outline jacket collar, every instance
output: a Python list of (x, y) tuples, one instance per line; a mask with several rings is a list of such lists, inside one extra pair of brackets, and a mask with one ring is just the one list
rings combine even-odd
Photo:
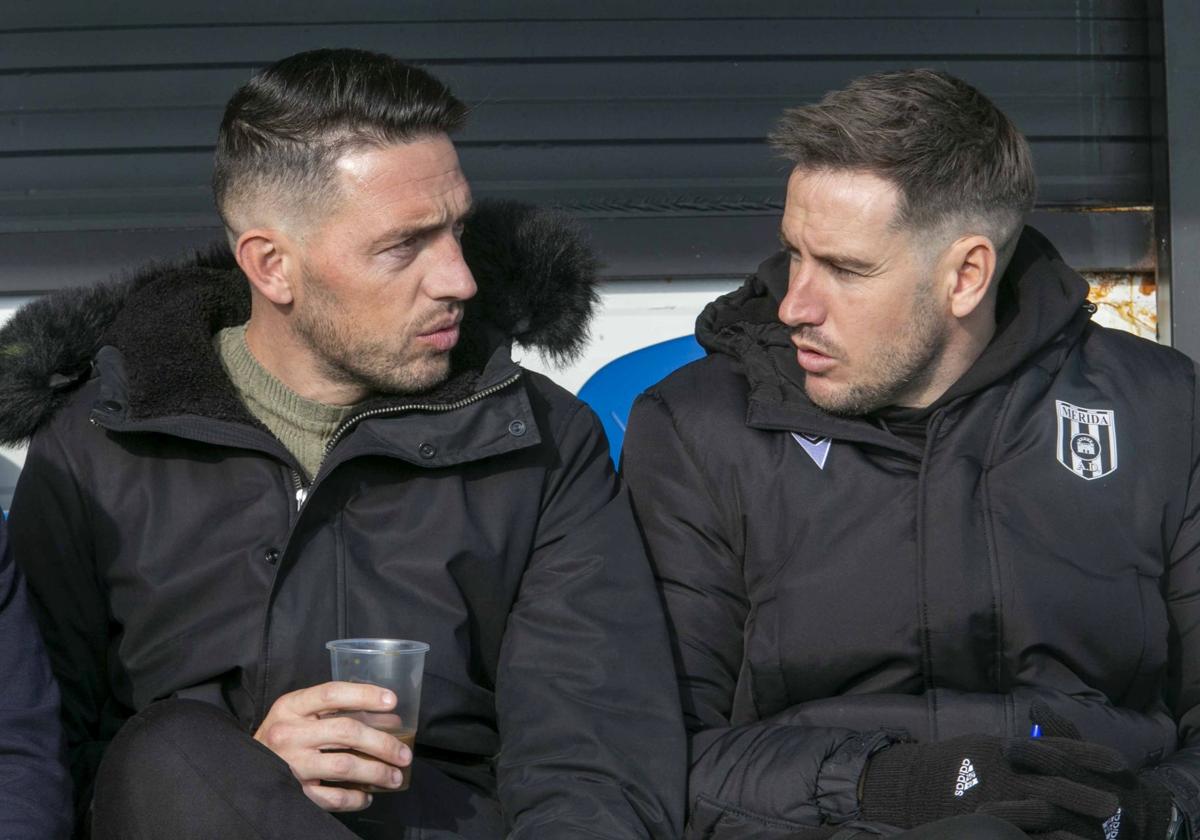
[[(213, 345), (214, 335), (223, 328), (244, 323), (250, 315), (248, 281), (238, 270), (190, 265), (166, 271), (131, 292), (101, 341), (104, 364), (97, 364), (108, 402), (121, 404), (120, 419), (133, 422), (185, 416), (259, 425), (240, 401), (225, 372)], [(451, 355), (451, 376), (424, 393), (403, 396), (383, 395), (372, 397), (360, 406), (360, 412), (411, 403), (443, 405), (457, 402), (515, 370), (509, 354), (510, 340), (473, 310), (463, 320), (462, 339)]]
[[(750, 386), (747, 422), (754, 427), (785, 429), (898, 448), (912, 448), (862, 417), (833, 416), (814, 405), (804, 392), (804, 373), (797, 363), (787, 328), (777, 320), (776, 311), (787, 286), (787, 255), (781, 252), (765, 260), (742, 287), (712, 302), (697, 319), (696, 338), (709, 353), (724, 353), (738, 360)], [(937, 402), (944, 406), (989, 387), (1030, 362), (1057, 369), (1064, 352), (1087, 324), (1093, 309), (1086, 301), (1088, 283), (1064, 263), (1046, 238), (1027, 225), (1022, 232), (1013, 257), (1000, 282), (997, 310), (997, 332), (978, 360)]]
[[(213, 348), (212, 338), (219, 329), (245, 322), (249, 316), (248, 282), (236, 267), (227, 249), (219, 248), (181, 263), (153, 265), (123, 281), (54, 293), (23, 307), (0, 332), (0, 442), (20, 443), (62, 408), (76, 387), (96, 371), (101, 377), (102, 402), (110, 403), (102, 421), (110, 428), (155, 425), (168, 418), (200, 418), (226, 425), (262, 428), (236, 397)], [(464, 253), (480, 291), (466, 306), (460, 342), (452, 354), (451, 376), (428, 392), (404, 397), (380, 396), (361, 406), (366, 410), (411, 403), (449, 405), (482, 391), (517, 373), (509, 352), (513, 339), (562, 361), (581, 354), (595, 302), (595, 260), (576, 226), (567, 217), (512, 202), (483, 202), (468, 221), (463, 240)]]

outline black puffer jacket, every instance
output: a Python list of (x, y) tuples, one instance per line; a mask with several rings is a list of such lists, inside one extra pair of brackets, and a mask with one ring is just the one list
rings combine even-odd
[(773, 838), (815, 823), (857, 820), (856, 786), (868, 755), (900, 736), (932, 741), (969, 733), (1026, 736), (1030, 703), (1038, 697), (1076, 723), (1085, 738), (1112, 746), (1169, 785), (1195, 825), (1200, 813), (1200, 488), (1196, 373), (1180, 353), (1091, 323), (1085, 281), (1065, 266), (1042, 236), (1027, 228), (1002, 283), (997, 334), (983, 355), (931, 413), (925, 450), (864, 418), (837, 418), (816, 408), (803, 394), (803, 374), (775, 310), (788, 281), (785, 255), (768, 260), (745, 286), (708, 306), (696, 330), (709, 355), (670, 376), (638, 399), (624, 445), (623, 468), (669, 610), (691, 743), (690, 835)]
[(162, 697), (200, 698), (231, 710), (251, 731), (280, 694), (330, 679), (326, 639), (365, 636), (412, 638), (429, 642), (416, 755), (500, 801), (513, 837), (670, 837), (679, 833), (685, 776), (684, 739), (662, 612), (624, 492), (619, 489), (598, 419), (570, 394), (510, 361), (510, 335), (561, 354), (579, 349), (594, 296), (588, 255), (561, 230), (512, 207), (480, 212), (469, 222), (464, 247), (482, 291), (468, 309), (450, 380), (429, 394), (369, 402), (344, 428), (298, 508), (296, 460), (238, 401), (211, 346), (215, 331), (249, 317), (246, 278), (211, 261), (152, 270), (128, 284), (38, 301), (16, 316), (0, 336), (6, 367), (0, 395), (5, 438), (35, 433), (11, 510), (12, 545), (38, 604), (55, 670), (63, 685), (65, 716), (78, 788), (86, 795), (99, 756), (124, 719)]

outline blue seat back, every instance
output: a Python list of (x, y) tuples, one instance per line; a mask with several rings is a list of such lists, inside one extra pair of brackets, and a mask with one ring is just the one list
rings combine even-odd
[(590, 405), (600, 418), (609, 440), (614, 464), (619, 462), (627, 420), (635, 398), (644, 390), (686, 363), (704, 357), (704, 352), (693, 336), (688, 335), (647, 346), (611, 361), (598, 370), (584, 383), (578, 394), (579, 398)]

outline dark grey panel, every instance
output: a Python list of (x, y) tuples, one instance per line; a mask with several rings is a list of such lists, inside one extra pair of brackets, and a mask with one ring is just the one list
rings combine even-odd
[[(1194, 0), (1162, 0), (1164, 70), (1160, 104), (1165, 122), (1167, 144), (1158, 159), (1164, 166), (1159, 173), (1161, 224), (1160, 257), (1160, 283), (1169, 313), (1167, 337), (1172, 345), (1200, 362), (1200, 190), (1200, 101), (1196, 97), (1197, 81), (1200, 77), (1200, 55), (1195, 48), (1200, 39), (1200, 5)], [(1163, 321), (1164, 307), (1160, 306), (1160, 325)]]
[[(655, 214), (593, 215), (582, 219), (603, 262), (602, 275), (611, 278), (739, 277), (745, 275), (776, 248), (779, 211), (767, 210), (727, 217), (681, 212), (670, 216)], [(29, 235), (0, 234), (0, 289), (9, 294), (40, 292), (63, 286), (89, 284), (120, 273), (149, 260), (173, 258), (221, 239), (220, 230), (212, 226), (183, 229), (48, 232)], [(1030, 221), (1054, 241), (1068, 262), (1082, 269), (1142, 269), (1153, 263), (1152, 214), (1148, 211), (1114, 213), (1048, 210), (1035, 213)]]
[[(477, 0), (441, 0), (425, 3), (390, 0), (355, 0), (338, 4), (333, 15), (328, 0), (208, 0), (202, 3), (167, 3), (160, 0), (119, 0), (103, 3), (53, 3), (42, 0), (8, 0), (0, 29), (184, 25), (220, 25), (233, 21), (264, 24), (427, 20), (598, 19), (784, 17), (793, 18), (899, 16), (921, 18), (988, 17), (1079, 18), (1082, 13), (1078, 0), (991, 0), (987, 3), (967, 4), (959, 0), (824, 0), (740, 0), (735, 4), (724, 0), (605, 0), (601, 3), (565, 3), (560, 0), (524, 0), (517, 6), (507, 3), (482, 3)], [(1143, 5), (1135, 0), (1088, 0), (1085, 6), (1088, 17), (1141, 17)]]
[[(632, 212), (738, 214), (743, 206), (780, 205), (788, 167), (759, 142), (740, 143), (546, 146), (469, 146), (459, 149), (463, 165), (477, 195), (507, 197), (544, 204), (555, 204), (593, 215), (620, 215)], [(0, 159), (0, 232), (141, 227), (207, 226), (215, 217), (206, 183), (212, 156), (206, 151), (144, 156), (95, 156)], [(1040, 201), (1044, 204), (1148, 205), (1148, 144), (1116, 141), (1082, 151), (1078, 144), (1059, 141), (1032, 144), (1040, 172)], [(6, 257), (0, 249), (0, 268)]]
[(762, 57), (821, 57), (918, 55), (922, 58), (979, 55), (974, 45), (985, 44), (989, 56), (1050, 55), (1087, 56), (1141, 56), (1147, 39), (1143, 20), (1001, 19), (810, 19), (790, 21), (737, 18), (716, 23), (701, 20), (589, 21), (463, 22), (348, 24), (333, 23), (316, 26), (227, 26), (211, 33), (176, 27), (109, 31), (60, 31), (0, 33), (0, 71), (52, 70), (66, 68), (171, 65), (256, 64), (310, 48), (347, 45), (394, 53), (425, 62), (504, 60), (523, 61), (721, 56), (743, 60)]
[(86, 285), (116, 277), (150, 260), (171, 259), (218, 240), (222, 233), (216, 228), (174, 229), (99, 231), (69, 231), (31, 235), (0, 234), (0, 291), (7, 295), (44, 292), (59, 287)]
[(126, 264), (136, 253), (161, 254), (215, 234), (216, 219), (207, 188), (216, 123), (227, 96), (260, 64), (303, 47), (343, 44), (376, 48), (427, 62), (476, 108), (470, 128), (459, 138), (464, 167), (477, 193), (556, 204), (583, 216), (604, 239), (611, 264), (621, 277), (688, 273), (699, 262), (718, 275), (758, 254), (757, 226), (779, 214), (786, 169), (761, 140), (783, 107), (811, 100), (864, 72), (916, 65), (939, 66), (979, 86), (1012, 115), (1033, 141), (1043, 204), (1126, 206), (1150, 203), (1146, 14), (1138, 0), (986, 0), (966, 5), (956, 0), (752, 0), (734, 5), (720, 0), (608, 0), (601, 4), (565, 4), (550, 0), (482, 4), (465, 0), (418, 3), (371, 0), (338, 4), (336, 16), (319, 0), (218, 0), (193, 4), (124, 0), (103, 4), (9, 0), (0, 21), (0, 291), (71, 274), (68, 261), (79, 258), (89, 270)]
[[(666, 219), (595, 219), (587, 222), (595, 249), (605, 261), (604, 275), (611, 278), (739, 277), (750, 272), (777, 247), (779, 216), (774, 214), (721, 220), (684, 218)], [(1029, 221), (1056, 244), (1065, 261), (1081, 270), (1144, 269), (1153, 267), (1152, 213), (1148, 211), (1112, 213), (1049, 210), (1035, 212)]]
[[(919, 63), (959, 76), (1003, 102), (1043, 96), (1075, 96), (1099, 109), (1106, 100), (1145, 97), (1148, 87), (1146, 64), (1117, 58), (1077, 61), (1015, 56), (1004, 59), (974, 60), (968, 59), (889, 60), (882, 58), (810, 62), (797, 60), (732, 61), (725, 60), (633, 61), (614, 63), (584, 62), (486, 65), (440, 64), (434, 72), (470, 103), (555, 102), (660, 99), (723, 99), (768, 96), (793, 104), (809, 101), (863, 73), (900, 69)], [(187, 69), (107, 70), (0, 75), (0, 112), (23, 112), (188, 107), (222, 108), (234, 90), (251, 76), (250, 68), (199, 67)]]
[[(464, 168), (474, 185), (499, 191), (530, 173), (545, 173), (547, 177), (538, 179), (538, 188), (552, 188), (557, 195), (553, 200), (570, 203), (587, 200), (586, 194), (636, 196), (642, 189), (651, 194), (665, 189), (684, 199), (710, 183), (726, 191), (731, 200), (737, 197), (754, 199), (766, 194), (781, 195), (788, 167), (761, 143), (665, 144), (625, 146), (469, 147), (461, 151)], [(1065, 183), (1081, 185), (1094, 179), (1111, 194), (1113, 203), (1137, 202), (1148, 166), (1146, 145), (1138, 141), (1104, 143), (1095, 149), (1083, 149), (1069, 141), (1034, 141), (1034, 155), (1040, 170), (1060, 176), (1042, 179), (1042, 202), (1060, 203), (1054, 194)], [(1072, 198), (1087, 200), (1093, 196), (1076, 192)], [(623, 183), (618, 179), (633, 179), (636, 183)]]
[[(668, 190), (683, 198), (715, 189), (754, 198), (766, 194), (781, 195), (788, 166), (759, 141), (742, 142), (639, 144), (623, 145), (459, 146), (464, 170), (476, 188), (486, 185), (492, 191), (540, 189), (562, 201), (586, 201), (580, 190), (596, 190), (598, 195), (634, 196)], [(37, 156), (26, 158), (0, 158), (0, 184), (4, 184), (3, 198), (18, 201), (56, 195), (69, 199), (99, 193), (117, 198), (134, 194), (203, 187), (211, 171), (211, 151), (202, 149), (136, 157), (131, 155)], [(1060, 173), (1065, 179), (1112, 178), (1118, 194), (1127, 192), (1118, 185), (1128, 178), (1142, 179), (1145, 145), (1135, 142), (1106, 144), (1111, 147), (1082, 152), (1072, 142), (1034, 142), (1037, 165), (1045, 173)], [(1042, 191), (1045, 202), (1059, 202), (1057, 198)]]
[[(713, 100), (649, 99), (561, 102), (484, 102), (475, 107), (471, 123), (458, 139), (467, 143), (553, 143), (567, 141), (685, 141), (702, 136), (706, 141), (759, 138), (769, 132), (784, 109), (797, 103), (793, 98), (763, 96), (756, 99)], [(0, 115), (0, 154), (133, 148), (192, 148), (212, 144), (223, 109), (158, 107), (133, 110), (89, 110), (49, 113), (20, 113)], [(996, 102), (1020, 126), (1035, 126), (1038, 137), (1145, 138), (1148, 126), (1148, 100), (1107, 101), (1104, 108), (1080, 97), (1049, 97)]]
[[(708, 186), (729, 190), (780, 190), (788, 165), (774, 157), (763, 141), (746, 142), (473, 146), (458, 144), (464, 169), (474, 185), (488, 184), (490, 189), (536, 187), (582, 200), (579, 189), (611, 191), (624, 195), (667, 188), (684, 196)], [(99, 190), (133, 190), (198, 186), (208, 181), (212, 154), (207, 148), (136, 157), (123, 155), (38, 156), (0, 159), (0, 183), (11, 197), (58, 191), (65, 193)], [(1149, 203), (1149, 191), (1129, 195), (1128, 185), (1147, 181), (1147, 144), (1136, 141), (1114, 141), (1083, 149), (1068, 140), (1034, 140), (1032, 145), (1044, 188), (1048, 175), (1060, 175), (1063, 182), (1093, 178), (1101, 185), (1113, 183), (1111, 190), (1114, 203)], [(1043, 190), (1042, 201), (1058, 203), (1062, 200)], [(1079, 200), (1091, 200), (1095, 196), (1083, 195)]]

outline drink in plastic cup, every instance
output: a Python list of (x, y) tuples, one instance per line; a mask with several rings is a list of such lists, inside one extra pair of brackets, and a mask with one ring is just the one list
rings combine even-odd
[[(376, 729), (386, 732), (412, 748), (417, 730), (424, 660), (430, 645), (419, 641), (377, 638), (331, 640), (325, 644), (331, 655), (332, 680), (372, 684), (392, 691), (398, 699), (395, 708), (387, 713), (356, 711), (344, 712), (346, 716), (353, 717)], [(404, 770), (404, 783), (397, 789), (363, 786), (363, 790), (372, 793), (405, 790), (409, 787), (412, 765)]]

